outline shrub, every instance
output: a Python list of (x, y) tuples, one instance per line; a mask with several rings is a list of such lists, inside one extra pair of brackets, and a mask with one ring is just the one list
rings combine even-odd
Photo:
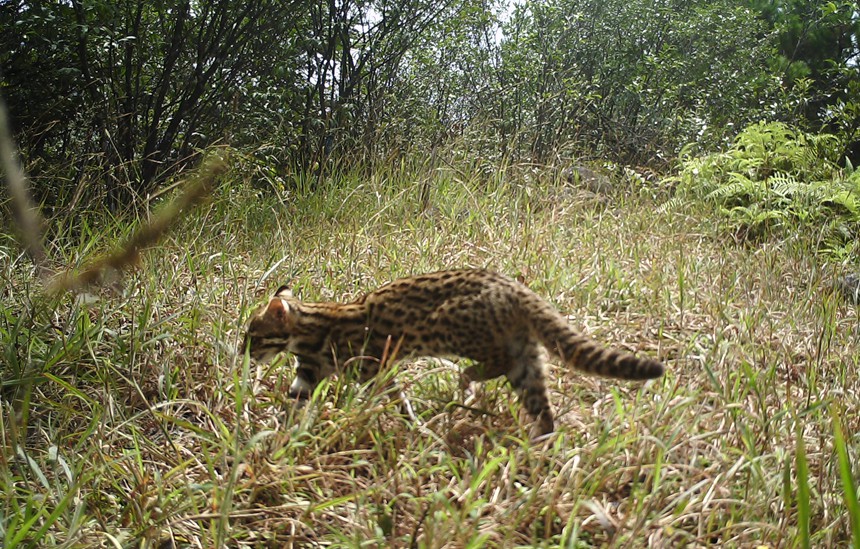
[(860, 223), (860, 175), (847, 160), (844, 169), (838, 165), (838, 141), (834, 135), (804, 133), (779, 122), (761, 122), (745, 127), (727, 151), (694, 157), (682, 152), (678, 176), (671, 178), (682, 195), (693, 196), (715, 207), (735, 233), (743, 237), (759, 237), (773, 232), (796, 228), (798, 224), (822, 226), (827, 247), (835, 249), (853, 241)]

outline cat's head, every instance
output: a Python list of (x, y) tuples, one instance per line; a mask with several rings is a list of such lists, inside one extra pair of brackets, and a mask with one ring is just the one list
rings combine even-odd
[(268, 362), (279, 353), (290, 350), (291, 339), (297, 320), (298, 313), (296, 308), (297, 302), (293, 297), (291, 291), (285, 286), (281, 286), (267, 304), (259, 308), (250, 316), (242, 345), (238, 352), (243, 353), (248, 349), (251, 357), (258, 361)]

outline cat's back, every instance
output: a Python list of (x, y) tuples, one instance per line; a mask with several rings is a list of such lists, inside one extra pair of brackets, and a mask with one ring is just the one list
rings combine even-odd
[(415, 305), (437, 306), (448, 300), (472, 296), (479, 297), (494, 294), (518, 293), (519, 283), (503, 275), (484, 269), (460, 269), (439, 271), (397, 279), (382, 286), (364, 297), (364, 301), (370, 305), (400, 302)]

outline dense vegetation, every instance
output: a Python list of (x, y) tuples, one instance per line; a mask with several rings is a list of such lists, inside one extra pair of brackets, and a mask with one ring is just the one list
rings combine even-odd
[[(33, 196), (45, 218), (28, 224), (12, 193), (3, 195), (0, 248), (0, 545), (89, 547), (344, 546), (476, 547), (719, 546), (805, 547), (860, 546), (860, 475), (859, 299), (845, 299), (860, 252), (860, 20), (855, 2), (752, 1), (683, 2), (536, 0), (507, 4), (470, 0), (195, 1), (33, 2), (0, 2), (0, 87)], [(458, 387), (457, 366), (445, 361), (407, 360), (398, 368), (423, 424), (408, 422), (388, 396), (343, 376), (324, 382), (309, 408), (295, 411), (286, 391), (293, 375), (289, 357), (261, 366), (235, 352), (250, 308), (285, 281), (304, 299), (346, 300), (400, 275), (456, 266), (484, 266), (518, 276), (599, 341), (663, 359), (668, 375), (643, 385), (588, 378), (550, 367), (560, 431), (545, 444), (530, 444), (518, 402), (503, 382), (488, 383), (467, 403)], [(227, 159), (216, 186), (188, 180), (207, 153)], [(50, 282), (45, 273), (72, 271)]]
[(860, 83), (857, 12), (854, 3), (732, 0), (686, 2), (537, 0), (510, 5), (474, 0), (336, 0), (329, 2), (250, 0), (237, 7), (227, 1), (18, 2), (0, 4), (0, 81), (27, 165), (43, 198), (65, 205), (82, 187), (89, 193), (105, 193), (120, 204), (142, 199), (204, 147), (223, 142), (251, 153), (265, 171), (280, 175), (311, 172), (324, 175), (344, 166), (372, 166), (398, 156), (453, 145), (476, 161), (560, 163), (583, 158), (665, 168), (686, 143), (709, 152), (751, 122), (778, 120), (811, 132), (825, 131), (836, 136), (840, 157), (860, 158)]

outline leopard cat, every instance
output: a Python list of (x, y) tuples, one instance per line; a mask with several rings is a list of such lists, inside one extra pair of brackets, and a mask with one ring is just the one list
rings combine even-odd
[(543, 347), (567, 366), (586, 373), (615, 378), (641, 380), (661, 377), (665, 367), (656, 360), (607, 348), (575, 330), (555, 308), (523, 284), (497, 273), (480, 269), (442, 271), (398, 279), (349, 303), (303, 302), (293, 296), (287, 287), (282, 286), (270, 301), (250, 316), (241, 352), (248, 350), (252, 358), (266, 362), (282, 351), (297, 356), (296, 377), (290, 389), (290, 397), (306, 399), (321, 380), (345, 366), (358, 368), (360, 381), (372, 380), (384, 365), (382, 359), (394, 355), (397, 359), (411, 356), (456, 357), (471, 359), (475, 363), (463, 371), (464, 381), (483, 381), (504, 375), (520, 398), (526, 410), (535, 420), (531, 433), (534, 438), (554, 431), (554, 420), (546, 385)]

